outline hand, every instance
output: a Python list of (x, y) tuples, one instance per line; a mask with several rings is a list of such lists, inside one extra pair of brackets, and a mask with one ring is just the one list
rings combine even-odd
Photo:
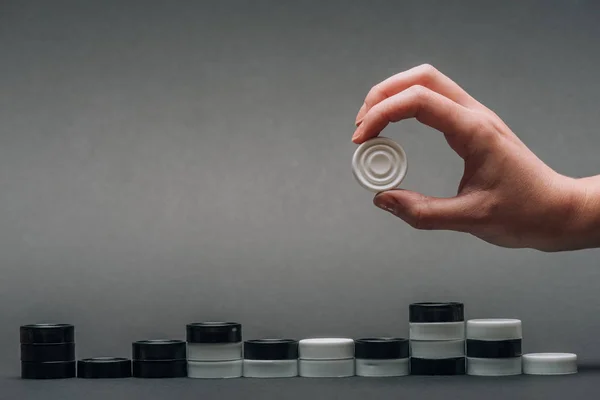
[(558, 251), (582, 248), (590, 245), (583, 236), (585, 230), (580, 213), (587, 207), (588, 187), (578, 180), (558, 174), (534, 155), (499, 117), (468, 94), (457, 84), (431, 66), (423, 65), (391, 77), (371, 88), (357, 116), (353, 142), (359, 144), (378, 135), (389, 123), (411, 118), (442, 132), (451, 148), (464, 160), (464, 172), (455, 198), (436, 198), (406, 190), (393, 190), (377, 194), (374, 199), (375, 205), (392, 213), (417, 229), (436, 229), (466, 232), (490, 243), (509, 248), (532, 248), (544, 251)]

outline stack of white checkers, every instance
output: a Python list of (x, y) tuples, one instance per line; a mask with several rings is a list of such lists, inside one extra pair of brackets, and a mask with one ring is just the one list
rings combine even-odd
[(187, 340), (188, 378), (234, 378), (241, 377), (243, 369), (242, 356), (242, 329), (241, 324), (233, 322), (204, 322), (188, 324), (186, 328)]
[(299, 340), (299, 374), (301, 377), (318, 378), (337, 378), (354, 376), (355, 372), (354, 349), (354, 340), (347, 338), (311, 338)]
[(516, 319), (473, 319), (467, 321), (467, 374), (481, 376), (499, 376), (518, 375), (522, 373), (522, 325), (520, 320)]
[(410, 304), (409, 309), (410, 366), (410, 375), (465, 375), (465, 336), (464, 307), (462, 303), (454, 302), (441, 303), (423, 302)]

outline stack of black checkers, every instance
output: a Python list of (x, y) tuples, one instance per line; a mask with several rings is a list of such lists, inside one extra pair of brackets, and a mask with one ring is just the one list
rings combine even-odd
[(467, 322), (467, 374), (481, 376), (501, 376), (518, 375), (522, 373), (522, 330), (521, 321), (517, 319), (472, 319)]
[(162, 339), (160, 340), (147, 340), (134, 342), (132, 346), (133, 354), (133, 361), (132, 365), (133, 377), (140, 378), (170, 378), (187, 377), (186, 345), (185, 341)]
[(21, 377), (24, 379), (55, 379), (74, 378), (76, 374), (75, 347), (74, 338), (74, 326), (69, 324), (33, 324), (31, 325), (25, 325), (20, 327), (21, 358)]
[(127, 378), (131, 377), (131, 368), (132, 370), (131, 360), (126, 358), (108, 357), (98, 357), (94, 358), (88, 358), (77, 361), (77, 375), (79, 378), (98, 379), (104, 379)]
[(445, 303), (436, 303), (427, 302), (423, 303), (414, 303), (409, 306), (409, 332), (411, 357), (410, 362), (410, 375), (461, 375), (465, 374), (466, 365), (465, 360), (465, 334), (464, 307), (462, 303), (453, 302)]

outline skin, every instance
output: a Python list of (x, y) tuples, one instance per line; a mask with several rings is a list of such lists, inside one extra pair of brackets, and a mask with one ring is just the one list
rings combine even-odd
[(568, 251), (600, 246), (600, 176), (576, 179), (559, 174), (548, 166), (526, 147), (504, 122), (492, 111), (480, 103), (449, 78), (430, 65), (421, 65), (393, 76), (374, 86), (369, 92), (356, 118), (356, 130), (351, 141), (358, 144), (375, 137), (390, 123), (412, 118), (443, 133), (448, 144), (464, 161), (464, 174), (458, 185), (457, 195), (449, 198), (437, 198), (406, 190), (397, 189), (379, 193), (374, 197), (374, 204), (398, 217), (416, 229), (427, 230), (449, 230), (467, 233), (498, 246), (509, 248), (531, 248), (546, 252)]

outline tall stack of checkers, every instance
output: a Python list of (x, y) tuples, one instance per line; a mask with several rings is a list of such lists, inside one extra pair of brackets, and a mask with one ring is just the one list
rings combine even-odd
[(518, 375), (522, 373), (522, 325), (520, 320), (516, 319), (472, 319), (467, 321), (467, 351), (467, 371), (468, 375), (489, 376), (497, 376)]
[(25, 379), (58, 379), (71, 378), (75, 377), (76, 373), (74, 326), (69, 324), (34, 324), (30, 325), (25, 325), (20, 327), (21, 368), (21, 376)]
[(445, 303), (437, 303), (426, 302), (409, 304), (409, 335), (411, 351), (410, 366), (410, 375), (464, 375), (466, 367), (465, 356), (465, 334), (464, 307), (462, 303), (453, 302)]

